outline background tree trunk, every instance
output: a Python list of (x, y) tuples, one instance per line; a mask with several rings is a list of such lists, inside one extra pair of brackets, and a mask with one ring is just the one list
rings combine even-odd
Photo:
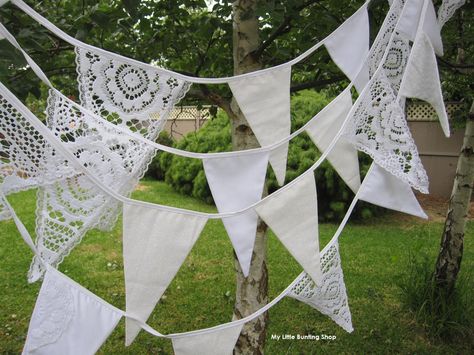
[(435, 278), (437, 294), (450, 294), (454, 289), (458, 273), (460, 269), (463, 253), (463, 244), (465, 229), (470, 203), (474, 180), (474, 104), (473, 102), (468, 116), (466, 124), (464, 141), (458, 161), (457, 169), (452, 194), (450, 200), (438, 257), (435, 270)]
[[(236, 319), (244, 317), (254, 312), (268, 303), (268, 276), (266, 262), (266, 232), (267, 228), (263, 221), (259, 220), (249, 276), (245, 278), (241, 270), (240, 265), (236, 257), (234, 261), (237, 281), (236, 298), (234, 309), (234, 318)], [(238, 0), (233, 3), (233, 50), (234, 74), (241, 74), (261, 69), (261, 63), (252, 55), (261, 43), (259, 35), (259, 26), (256, 14), (257, 0)], [(255, 320), (246, 324), (243, 329), (236, 345), (235, 354), (263, 354), (265, 342), (268, 313), (266, 313)], [(233, 98), (231, 104), (232, 118), (232, 141), (234, 150), (239, 150), (259, 147), (258, 142), (236, 102)]]

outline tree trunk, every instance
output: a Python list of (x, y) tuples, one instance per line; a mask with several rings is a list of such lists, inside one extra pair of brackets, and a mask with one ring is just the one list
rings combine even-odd
[[(234, 261), (237, 282), (236, 299), (234, 309), (234, 319), (242, 318), (254, 312), (268, 303), (268, 276), (266, 262), (266, 225), (259, 219), (249, 276), (245, 278), (241, 270), (240, 265), (236, 257)], [(234, 74), (241, 74), (261, 69), (261, 63), (251, 55), (256, 50), (260, 44), (258, 21), (256, 14), (257, 0), (236, 0), (233, 4), (233, 48)], [(234, 350), (234, 354), (263, 354), (265, 342), (268, 313), (265, 314), (244, 326)], [(239, 150), (259, 147), (258, 142), (236, 102), (233, 98), (231, 103), (232, 117), (232, 141), (234, 150)]]
[(452, 194), (450, 200), (438, 257), (435, 270), (436, 293), (439, 295), (449, 295), (454, 289), (458, 273), (460, 269), (463, 253), (463, 244), (465, 229), (470, 203), (474, 180), (474, 102), (470, 110), (466, 124), (464, 142), (458, 161), (457, 169)]

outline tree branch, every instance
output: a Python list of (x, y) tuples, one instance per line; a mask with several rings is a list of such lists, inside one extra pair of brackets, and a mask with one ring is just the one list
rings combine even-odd
[[(282, 22), (270, 35), (267, 39), (260, 44), (260, 45), (252, 54), (256, 59), (260, 58), (265, 49), (269, 47), (278, 37), (290, 31), (291, 27), (291, 22), (294, 18), (290, 16), (285, 16)], [(295, 11), (300, 12), (306, 8), (318, 2), (318, 0), (310, 0), (294, 8)]]
[(188, 91), (188, 96), (191, 97), (196, 98), (200, 100), (206, 101), (221, 108), (223, 110), (224, 110), (229, 117), (233, 117), (234, 115), (230, 105), (230, 100), (214, 92), (210, 91), (207, 85), (203, 84), (199, 84), (199, 88), (193, 88)]
[(336, 76), (336, 77), (328, 79), (316, 80), (300, 83), (296, 83), (291, 86), (290, 91), (293, 93), (303, 90), (311, 88), (319, 89), (317, 88), (323, 88), (328, 85), (340, 82), (343, 80), (348, 79), (344, 76)]

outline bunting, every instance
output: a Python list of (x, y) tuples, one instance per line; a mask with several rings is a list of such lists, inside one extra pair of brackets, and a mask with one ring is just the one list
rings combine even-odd
[(420, 99), (429, 103), (432, 105), (440, 121), (441, 126), (446, 137), (450, 137), (450, 129), (442, 92), (435, 53), (428, 36), (422, 31), (417, 37), (413, 46), (411, 55), (407, 65), (406, 72), (400, 88), (400, 95), (407, 97)]
[(321, 312), (323, 314), (329, 316), (332, 320), (350, 334), (353, 330), (350, 309), (349, 310), (348, 299), (343, 274), (339, 252), (339, 245), (336, 237), (335, 241), (328, 245), (321, 254), (322, 274), (323, 276), (321, 282), (316, 284), (306, 273), (301, 279), (292, 289), (288, 296), (296, 299), (307, 304)]
[[(422, 21), (421, 30), (427, 34), (437, 55), (442, 56), (443, 54), (443, 45), (440, 30), (440, 26), (438, 23), (434, 6), (431, 0), (418, 1), (412, 0), (406, 2), (402, 11), (400, 19), (396, 29), (406, 35), (411, 41), (415, 41), (416, 36), (419, 30), (420, 21)], [(423, 15), (423, 9), (426, 2), (426, 10)]]
[[(126, 310), (129, 315), (139, 320), (146, 321), (159, 300), (174, 277), (198, 238), (207, 221), (207, 217), (189, 214), (183, 214), (155, 209), (143, 206), (124, 204), (123, 209), (123, 250), (126, 296)], [(130, 345), (138, 334), (141, 328), (139, 324), (133, 320), (126, 318), (126, 346)]]
[[(231, 80), (228, 84), (239, 106), (256, 137), (261, 146), (268, 146), (289, 136), (291, 131), (290, 112), (290, 96), (291, 66), (285, 66), (284, 68), (268, 70), (254, 75), (242, 77)], [(286, 169), (288, 146), (288, 142), (276, 149), (272, 151), (269, 160), (280, 186), (284, 184)]]
[[(269, 152), (256, 152), (258, 153), (239, 156), (234, 155), (221, 158), (211, 158), (203, 160), (204, 169), (214, 200), (220, 213), (237, 211), (247, 207), (261, 200), (269, 156)], [(258, 216), (253, 210), (249, 210), (244, 213), (235, 216), (222, 219), (241, 266), (244, 276), (248, 276), (256, 234)]]
[(115, 308), (51, 267), (48, 267), (31, 319), (23, 354), (52, 355), (75, 355), (94, 354), (102, 345), (116, 326), (124, 313)]
[[(321, 152), (326, 151), (336, 136), (352, 107), (352, 100), (350, 90), (345, 90), (318, 114), (307, 126), (306, 131), (312, 140)], [(355, 194), (360, 186), (360, 177), (358, 155), (357, 151), (353, 145), (347, 141), (344, 137), (340, 137), (336, 144), (328, 155), (327, 159), (345, 182)]]
[(228, 327), (209, 332), (200, 332), (193, 335), (189, 335), (185, 337), (173, 337), (172, 342), (175, 355), (231, 355), (239, 336), (243, 326), (243, 324), (239, 324)]
[(385, 170), (375, 163), (374, 163), (364, 179), (358, 194), (359, 199), (382, 207), (420, 217), (426, 219), (428, 218), (418, 202), (410, 186)]
[(341, 70), (354, 84), (358, 92), (360, 93), (369, 80), (369, 71), (366, 63), (366, 59), (369, 52), (369, 19), (366, 5), (364, 5), (352, 16), (333, 32), (329, 35), (325, 41), (325, 45), (331, 57)]
[(318, 213), (316, 185), (313, 173), (304, 175), (292, 185), (282, 191), (274, 193), (254, 208), (258, 214), (273, 231), (277, 237), (315, 282), (320, 282), (321, 278), (321, 271), (319, 254)]

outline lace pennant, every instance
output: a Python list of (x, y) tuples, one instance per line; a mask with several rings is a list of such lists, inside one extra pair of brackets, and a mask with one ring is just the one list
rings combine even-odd
[(42, 184), (57, 181), (66, 177), (75, 175), (75, 171), (69, 167), (64, 159), (53, 150), (49, 144), (25, 118), (10, 103), (3, 95), (0, 98), (0, 182), (3, 192), (6, 194), (32, 188), (36, 188)]
[(180, 337), (176, 337), (172, 338), (172, 342), (175, 355), (231, 355), (244, 324), (240, 324), (210, 332), (202, 333), (198, 333), (192, 336)]
[(366, 58), (369, 52), (369, 19), (366, 5), (363, 6), (350, 18), (328, 36), (325, 45), (331, 57), (338, 66), (351, 81), (355, 81), (355, 86), (360, 93), (369, 80), (369, 73), (366, 64)]
[(443, 1), (439, 8), (438, 13), (438, 22), (440, 26), (441, 29), (447, 21), (451, 18), (458, 9), (464, 5), (466, 1), (464, 0), (443, 0)]
[(372, 80), (370, 85), (360, 98), (358, 105), (352, 114), (352, 118), (346, 128), (346, 138), (360, 150), (370, 155), (376, 163), (414, 188), (424, 193), (428, 193), (428, 178), (418, 154), (416, 145), (412, 137), (403, 111), (392, 88), (391, 84), (382, 69)]
[(320, 283), (315, 283), (307, 274), (295, 285), (288, 296), (303, 302), (311, 306), (330, 318), (349, 333), (353, 331), (351, 317), (341, 263), (337, 239), (331, 246), (325, 248), (321, 256), (322, 279)]
[(413, 46), (411, 56), (407, 67), (405, 76), (400, 89), (400, 95), (407, 97), (421, 99), (431, 104), (439, 118), (441, 126), (446, 137), (450, 137), (450, 128), (443, 98), (435, 53), (429, 39), (425, 33), (421, 32), (417, 37)]
[[(65, 145), (72, 150), (83, 164), (105, 184), (125, 196), (133, 189), (148, 163), (154, 155), (154, 150), (145, 144), (131, 139), (130, 137), (97, 119), (84, 110), (80, 110), (68, 100), (51, 90), (47, 110), (47, 122), (49, 127), (57, 137), (62, 139)], [(115, 224), (120, 210), (120, 204), (95, 186), (86, 177), (73, 177), (65, 180), (43, 186), (38, 189), (37, 214), (37, 244), (41, 257), (52, 265), (58, 265), (81, 240), (87, 231), (94, 227), (107, 231)], [(39, 279), (44, 271), (36, 258), (30, 267), (29, 281), (33, 282)]]
[[(126, 296), (126, 313), (145, 322), (170, 283), (173, 279), (199, 236), (207, 221), (207, 217), (164, 211), (142, 206), (123, 204), (123, 247)], [(141, 328), (137, 322), (126, 318), (126, 346), (130, 345), (138, 334)]]
[[(227, 212), (237, 211), (255, 203), (261, 199), (264, 185), (269, 156), (269, 152), (264, 152), (239, 156), (233, 156), (229, 157), (204, 159), (203, 163), (207, 179), (215, 202), (220, 213)], [(241, 266), (244, 276), (248, 276), (255, 241), (258, 216), (252, 209), (242, 214), (236, 216), (224, 218), (222, 220), (233, 245), (235, 251)]]
[(83, 106), (97, 114), (102, 115), (113, 122), (138, 131), (148, 138), (154, 139), (165, 123), (170, 111), (174, 106), (186, 93), (189, 88), (190, 84), (180, 79), (173, 77), (158, 68), (152, 69), (122, 61), (117, 56), (110, 56), (103, 52), (94, 50), (90, 46), (86, 48), (75, 47), (76, 54), (78, 78), (81, 102)]
[(401, 212), (406, 213), (426, 219), (428, 218), (418, 202), (410, 186), (394, 176), (374, 163), (363, 181), (359, 195), (359, 199), (376, 205)]
[(274, 193), (271, 197), (265, 200), (255, 208), (256, 212), (268, 225), (294, 258), (298, 261), (305, 271), (318, 283), (321, 279), (321, 272), (319, 252), (318, 210), (317, 201), (316, 187), (314, 175), (311, 173), (304, 176), (293, 185), (282, 191)]
[[(346, 90), (336, 98), (317, 115), (311, 122), (306, 129), (306, 131), (320, 151), (324, 152), (329, 146), (337, 134), (350, 111), (352, 106), (352, 100), (350, 90)], [(346, 141), (344, 137), (340, 137), (337, 143), (327, 157), (328, 160), (348, 186), (355, 192), (359, 189), (360, 183), (360, 179), (358, 155), (357, 151), (352, 144)]]
[[(270, 145), (290, 135), (291, 128), (290, 115), (290, 93), (291, 67), (288, 66), (281, 69), (275, 69), (267, 71), (257, 75), (248, 76), (241, 78), (229, 81), (229, 86), (242, 111), (257, 139), (262, 146)], [(285, 178), (288, 147), (288, 142), (272, 152), (269, 159), (279, 184), (283, 186)]]
[(108, 304), (84, 288), (52, 268), (48, 268), (31, 319), (23, 354), (56, 355), (70, 354), (74, 355), (93, 354), (101, 347), (122, 317), (123, 312)]

